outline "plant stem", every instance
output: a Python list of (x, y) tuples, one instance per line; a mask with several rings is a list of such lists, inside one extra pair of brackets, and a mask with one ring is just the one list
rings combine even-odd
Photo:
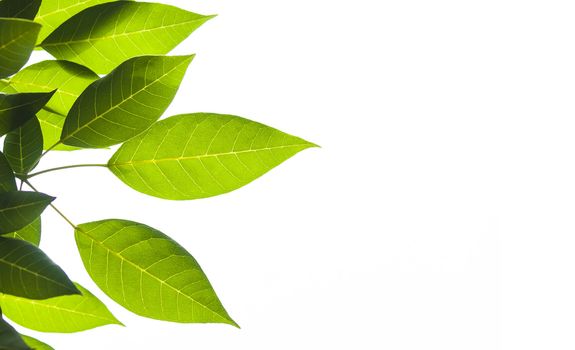
[(50, 151), (60, 144), (61, 144), (61, 141), (60, 140), (54, 144), (44, 151), (44, 153), (39, 157), (41, 158), (43, 157)]
[(27, 179), (43, 174), (50, 172), (67, 169), (83, 167), (107, 167), (107, 165), (105, 164), (79, 164), (77, 165), (72, 165), (53, 168), (48, 169), (34, 173), (30, 174), (26, 176)]
[[(52, 204), (50, 203), (49, 205), (51, 206), (53, 210), (57, 212), (65, 221), (75, 229), (77, 229), (77, 226), (69, 219), (56, 207)], [(36, 192), (40, 192), (27, 180), (23, 180), (23, 182), (27, 184), (30, 188)]]

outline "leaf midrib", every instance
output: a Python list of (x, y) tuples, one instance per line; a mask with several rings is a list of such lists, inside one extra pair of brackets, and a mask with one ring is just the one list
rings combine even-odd
[(6, 260), (2, 258), (0, 258), (0, 263), (3, 263), (10, 266), (15, 269), (24, 271), (37, 277), (38, 278), (51, 282), (60, 286), (67, 290), (71, 289), (67, 286), (55, 280), (49, 278), (45, 276), (41, 275), (22, 266), (11, 262)]

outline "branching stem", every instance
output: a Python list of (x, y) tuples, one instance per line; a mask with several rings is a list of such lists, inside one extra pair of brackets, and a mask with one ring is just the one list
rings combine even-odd
[[(55, 211), (70, 225), (75, 229), (77, 229), (77, 226), (69, 219), (56, 207), (52, 204), (50, 204), (50, 205), (54, 211)], [(30, 188), (36, 192), (40, 192), (27, 180), (23, 180), (23, 182), (27, 184)]]
[(26, 176), (27, 179), (43, 174), (55, 171), (74, 168), (87, 167), (107, 167), (107, 165), (105, 164), (79, 164), (77, 165), (71, 165), (53, 168), (48, 169), (34, 173), (30, 174)]

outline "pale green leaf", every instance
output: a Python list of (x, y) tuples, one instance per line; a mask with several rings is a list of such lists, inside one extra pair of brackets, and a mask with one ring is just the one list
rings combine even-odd
[(22, 126), (8, 133), (4, 141), (4, 149), (5, 155), (15, 173), (19, 175), (25, 175), (35, 168), (42, 154), (43, 148), (43, 138), (40, 124), (37, 118), (33, 117)]
[(30, 299), (46, 299), (64, 295), (78, 294), (80, 293), (73, 283), (69, 280), (65, 273), (38, 248), (32, 244), (22, 240), (0, 237), (0, 293), (8, 294)]
[(29, 120), (34, 117), (37, 112), (50, 100), (54, 93), (53, 91), (49, 93), (30, 93), (8, 94), (0, 94), (0, 136), (4, 135), (13, 130), (25, 124)]
[(85, 267), (96, 284), (111, 298), (127, 309), (141, 316), (162, 320), (185, 323), (225, 323), (237, 326), (224, 309), (207, 278), (197, 262), (183, 247), (161, 232), (145, 225), (125, 220), (104, 220), (80, 225), (75, 234), (77, 244)]
[(34, 20), (42, 25), (42, 29), (38, 37), (38, 44), (42, 41), (53, 31), (71, 17), (85, 9), (96, 5), (108, 2), (114, 1), (116, 0), (43, 0), (38, 14)]
[(54, 198), (42, 193), (18, 191), (16, 192), (10, 192), (0, 193), (0, 234), (3, 234), (15, 232), (25, 227), (30, 224), (39, 217), (44, 210), (54, 199)]
[(41, 109), (36, 115), (40, 123), (43, 134), (43, 142), (44, 140), (43, 148), (44, 150), (71, 151), (82, 149), (81, 148), (65, 145), (59, 142), (66, 116), (56, 113), (51, 112), (45, 109)]
[(41, 27), (40, 25), (29, 20), (13, 18), (0, 18), (0, 79), (12, 75), (25, 65), (35, 47), (36, 39)]
[(27, 345), (34, 350), (55, 350), (52, 347), (36, 339), (29, 336), (24, 335), (20, 335), (26, 344)]
[(76, 283), (76, 286), (83, 295), (78, 295), (62, 296), (44, 300), (31, 300), (29, 299), (0, 294), (0, 304), (6, 317), (18, 324), (29, 329), (42, 332), (65, 333), (70, 333), (83, 331), (110, 324), (121, 324), (101, 301), (89, 291)]
[(18, 92), (15, 89), (10, 86), (9, 81), (5, 80), (6, 79), (1, 79), (0, 82), (0, 93), (9, 94), (13, 94)]
[(30, 224), (23, 228), (18, 231), (4, 235), (4, 237), (13, 238), (23, 240), (31, 243), (36, 246), (39, 246), (41, 238), (41, 218), (39, 217)]
[(7, 192), (16, 191), (17, 187), (15, 177), (12, 169), (9, 163), (4, 154), (0, 151), (0, 193)]
[(17, 331), (2, 318), (0, 316), (0, 350), (33, 350), (29, 348)]
[(170, 104), (176, 93), (187, 68), (194, 56), (143, 56), (131, 59), (121, 65), (107, 76), (91, 84), (74, 103), (66, 119), (61, 136), (61, 142), (68, 145), (86, 148), (99, 148), (111, 146), (125, 141), (137, 135), (146, 129), (159, 118)]
[(40, 0), (0, 0), (0, 17), (4, 17), (19, 18), (33, 20), (35, 17), (38, 11), (42, 1)]
[(161, 198), (177, 200), (195, 199), (213, 196), (229, 192), (243, 186), (259, 177), (302, 150), (317, 146), (300, 138), (292, 136), (265, 125), (236, 116), (202, 113), (175, 116), (159, 121), (146, 131), (122, 145), (108, 162), (109, 169), (126, 184), (138, 191)]
[(134, 2), (121, 1), (102, 4), (87, 9), (76, 15), (64, 23), (42, 42), (41, 46), (55, 57), (79, 63), (101, 74), (107, 73), (126, 60), (137, 56), (166, 54), (186, 38), (196, 29), (214, 16), (205, 16), (186, 11), (173, 6), (156, 3)]

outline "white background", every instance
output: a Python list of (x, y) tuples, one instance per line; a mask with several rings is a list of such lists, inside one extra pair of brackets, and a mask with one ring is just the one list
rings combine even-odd
[[(84, 272), (74, 245), (72, 230), (49, 209), (45, 215), (43, 248), (77, 280), (96, 292), (128, 327), (111, 326), (75, 335), (32, 334), (61, 350), (86, 349), (398, 349), (482, 350), (491, 349), (575, 349), (575, 162), (575, 22), (573, 1), (486, 0), (482, 1), (262, 0), (174, 1), (169, 2), (203, 14), (219, 13), (174, 52), (198, 53), (168, 114), (201, 111), (230, 113), (254, 119), (317, 143), (324, 147), (303, 152), (252, 184), (234, 193), (202, 201), (170, 202), (147, 197), (128, 188), (104, 169), (79, 169), (39, 177), (34, 185), (58, 198), (55, 203), (77, 223), (107, 218), (124, 218), (146, 223), (176, 238), (199, 260), (225, 305), (242, 329), (221, 325), (179, 325), (134, 317), (100, 293)], [(108, 159), (111, 150), (70, 154), (51, 154), (43, 167)]]

